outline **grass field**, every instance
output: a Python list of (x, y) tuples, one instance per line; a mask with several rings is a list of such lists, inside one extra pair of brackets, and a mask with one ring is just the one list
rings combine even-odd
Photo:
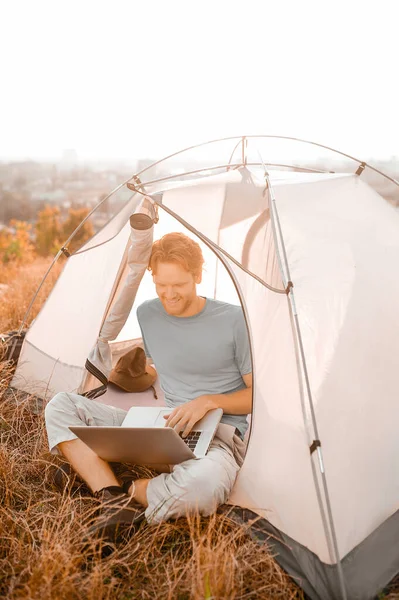
[[(305, 600), (302, 592), (274, 561), (267, 547), (252, 540), (245, 529), (235, 524), (226, 515), (215, 515), (209, 518), (193, 517), (155, 526), (143, 524), (128, 542), (120, 545), (106, 558), (101, 558), (101, 544), (97, 542), (83, 543), (90, 519), (99, 505), (90, 495), (59, 493), (52, 483), (52, 469), (59, 459), (49, 455), (42, 409), (38, 408), (34, 398), (7, 389), (13, 372), (10, 363), (0, 362), (0, 597), (10, 599), (66, 600), (135, 599), (167, 600), (204, 599), (262, 599)], [(1, 272), (0, 283), (8, 286), (0, 299), (0, 333), (18, 327), (48, 262), (41, 260), (28, 266)], [(39, 309), (59, 273), (59, 266), (50, 277), (30, 317), (31, 321)], [(392, 600), (399, 597), (399, 585), (380, 598)]]

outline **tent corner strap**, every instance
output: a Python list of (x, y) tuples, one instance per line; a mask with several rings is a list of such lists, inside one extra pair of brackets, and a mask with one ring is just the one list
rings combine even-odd
[(313, 441), (309, 448), (310, 448), (310, 454), (313, 454), (319, 446), (320, 448), (321, 446), (321, 441), (318, 439), (314, 440)]
[(355, 173), (356, 175), (360, 176), (365, 169), (366, 165), (366, 163), (362, 161)]
[(135, 175), (131, 178), (133, 179), (133, 183), (130, 181), (129, 180), (126, 184), (129, 190), (136, 192), (138, 191), (137, 188), (143, 186), (143, 184), (138, 175)]
[(68, 249), (67, 247), (62, 247), (61, 250), (66, 257), (68, 258), (72, 255), (71, 254)]
[(294, 286), (293, 282), (290, 279), (287, 283), (287, 285), (285, 289), (285, 293), (286, 291), (287, 297), (289, 295), (291, 290)]

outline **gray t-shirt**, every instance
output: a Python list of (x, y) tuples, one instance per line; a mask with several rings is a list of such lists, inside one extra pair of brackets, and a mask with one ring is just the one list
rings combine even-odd
[[(168, 314), (163, 307), (161, 301), (157, 298), (146, 301), (137, 308), (137, 317), (141, 330), (146, 356), (152, 358), (158, 373), (161, 387), (164, 393), (167, 406), (174, 407), (206, 394), (222, 394), (234, 392), (246, 388), (242, 376), (252, 371), (249, 341), (242, 307), (208, 298), (202, 311), (191, 317), (176, 317)], [(233, 415), (223, 414), (222, 422), (235, 426), (243, 437), (248, 426), (245, 415)]]

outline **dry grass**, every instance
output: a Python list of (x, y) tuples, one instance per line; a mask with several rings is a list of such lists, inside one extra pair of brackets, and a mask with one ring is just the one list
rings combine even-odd
[[(33, 398), (8, 390), (12, 369), (8, 363), (0, 363), (0, 597), (12, 600), (75, 600), (123, 600), (146, 599), (156, 600), (221, 599), (237, 600), (252, 599), (304, 600), (303, 594), (272, 558), (265, 545), (260, 545), (251, 539), (244, 528), (235, 524), (225, 515), (215, 515), (209, 518), (193, 517), (155, 526), (143, 524), (127, 542), (117, 546), (113, 553), (103, 559), (100, 542), (83, 543), (89, 524), (97, 508), (97, 501), (90, 496), (61, 494), (52, 485), (52, 470), (59, 460), (49, 454), (42, 410)], [(45, 260), (18, 270), (4, 282), (11, 286), (0, 304), (0, 333), (18, 327), (32, 294), (48, 264)], [(59, 272), (59, 267), (46, 284), (46, 290), (31, 316), (35, 315)], [(399, 584), (383, 600), (399, 599)]]
[(126, 543), (120, 544), (110, 556), (101, 559), (101, 543), (94, 541), (86, 548), (82, 542), (98, 502), (90, 496), (59, 494), (51, 483), (51, 469), (57, 460), (48, 453), (43, 416), (32, 397), (24, 397), (6, 391), (12, 370), (3, 362), (0, 367), (0, 597), (12, 599), (116, 599), (189, 599), (193, 598), (224, 599), (264, 598), (301, 600), (304, 596), (270, 556), (266, 547), (253, 542), (243, 529), (223, 515), (215, 515), (207, 519), (194, 517), (155, 526), (143, 525)]
[[(0, 265), (0, 284), (5, 287), (0, 288), (0, 333), (2, 333), (19, 328), (26, 311), (30, 302), (50, 264), (51, 260), (42, 258), (38, 258), (32, 263), (25, 265)], [(35, 318), (53, 286), (62, 268), (63, 259), (61, 258), (52, 269), (44, 284), (36, 301), (33, 306), (28, 318), (27, 325)]]

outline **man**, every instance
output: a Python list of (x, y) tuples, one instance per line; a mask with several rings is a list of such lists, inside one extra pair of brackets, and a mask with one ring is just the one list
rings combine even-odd
[(149, 264), (158, 298), (145, 302), (136, 310), (147, 358), (147, 371), (155, 373), (151, 364), (155, 365), (170, 413), (165, 424), (187, 435), (197, 421), (213, 408), (223, 408), (223, 417), (207, 455), (200, 459), (192, 459), (175, 466), (172, 472), (149, 479), (140, 479), (130, 482), (122, 488), (109, 464), (101, 459), (68, 429), (73, 425), (121, 425), (126, 414), (124, 410), (104, 405), (75, 394), (58, 393), (45, 408), (46, 424), (50, 447), (53, 452), (61, 452), (75, 470), (87, 483), (95, 494), (107, 500), (113, 497), (127, 502), (129, 510), (105, 511), (102, 526), (113, 526), (117, 523), (128, 523), (141, 518), (144, 511), (148, 521), (156, 522), (181, 516), (198, 509), (204, 516), (212, 513), (219, 505), (227, 500), (242, 462), (245, 447), (243, 439), (247, 426), (246, 416), (252, 411), (252, 373), (248, 335), (241, 307), (198, 296), (196, 286), (201, 282), (203, 258), (199, 245), (190, 238), (180, 233), (170, 233), (154, 243)]

